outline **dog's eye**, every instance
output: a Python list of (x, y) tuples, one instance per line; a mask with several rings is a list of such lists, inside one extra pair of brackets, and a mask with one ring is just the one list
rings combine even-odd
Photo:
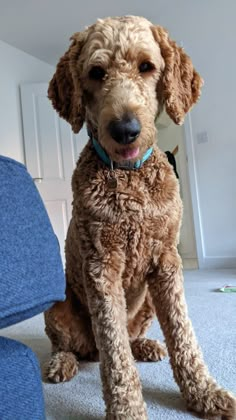
[(142, 62), (139, 66), (139, 69), (140, 73), (144, 73), (149, 72), (153, 70), (154, 70), (155, 67), (154, 66), (151, 62), (147, 61)]
[(98, 66), (95, 66), (91, 68), (89, 72), (89, 78), (93, 80), (102, 80), (104, 77), (106, 73), (104, 69), (102, 67)]

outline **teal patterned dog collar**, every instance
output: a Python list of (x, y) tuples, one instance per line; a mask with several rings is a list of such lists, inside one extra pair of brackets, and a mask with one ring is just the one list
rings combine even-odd
[(147, 150), (144, 154), (142, 158), (137, 161), (133, 162), (129, 161), (125, 161), (120, 163), (118, 162), (113, 162), (105, 151), (101, 146), (96, 139), (92, 138), (93, 147), (100, 158), (105, 164), (113, 169), (131, 169), (129, 170), (135, 169), (139, 169), (148, 158), (152, 155), (153, 149), (152, 147), (148, 149)]

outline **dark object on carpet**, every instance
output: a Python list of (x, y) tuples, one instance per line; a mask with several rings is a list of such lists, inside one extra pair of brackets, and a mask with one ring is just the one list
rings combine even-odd
[(177, 172), (176, 162), (174, 154), (169, 151), (166, 151), (165, 153), (169, 162), (172, 166), (174, 170), (176, 176), (179, 180), (179, 176)]

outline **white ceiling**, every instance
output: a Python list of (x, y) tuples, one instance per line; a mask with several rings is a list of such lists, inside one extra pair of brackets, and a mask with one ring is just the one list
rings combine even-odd
[(0, 39), (5, 42), (30, 54), (50, 64), (55, 65), (60, 57), (68, 46), (70, 37), (73, 33), (81, 30), (87, 25), (91, 24), (99, 17), (122, 15), (129, 14), (142, 15), (150, 19), (157, 14), (157, 7), (161, 10), (164, 6), (165, 0), (100, 0), (0, 0)]

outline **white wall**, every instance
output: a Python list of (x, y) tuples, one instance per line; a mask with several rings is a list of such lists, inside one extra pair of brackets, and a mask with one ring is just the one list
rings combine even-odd
[(1, 41), (0, 42), (0, 55), (1, 59), (0, 74), (0, 154), (13, 158), (23, 163), (24, 163), (24, 158), (23, 139), (19, 87), (21, 83), (32, 82), (49, 81), (54, 71), (54, 67), (47, 64)]
[[(202, 230), (202, 267), (236, 267), (236, 173), (235, 167), (236, 143), (235, 127), (236, 117), (235, 97), (236, 93), (236, 55), (235, 51), (236, 33), (235, 17), (236, 13), (236, 0), (218, 0), (177, 0), (158, 0), (156, 10), (150, 17), (153, 21), (160, 23), (168, 28), (173, 38), (182, 42), (188, 54), (192, 57), (194, 64), (205, 80), (205, 84), (200, 102), (191, 113), (193, 140), (193, 150), (196, 167), (197, 190), (200, 206), (200, 222)], [(208, 135), (208, 141), (204, 143), (198, 143), (197, 134), (205, 131)]]

